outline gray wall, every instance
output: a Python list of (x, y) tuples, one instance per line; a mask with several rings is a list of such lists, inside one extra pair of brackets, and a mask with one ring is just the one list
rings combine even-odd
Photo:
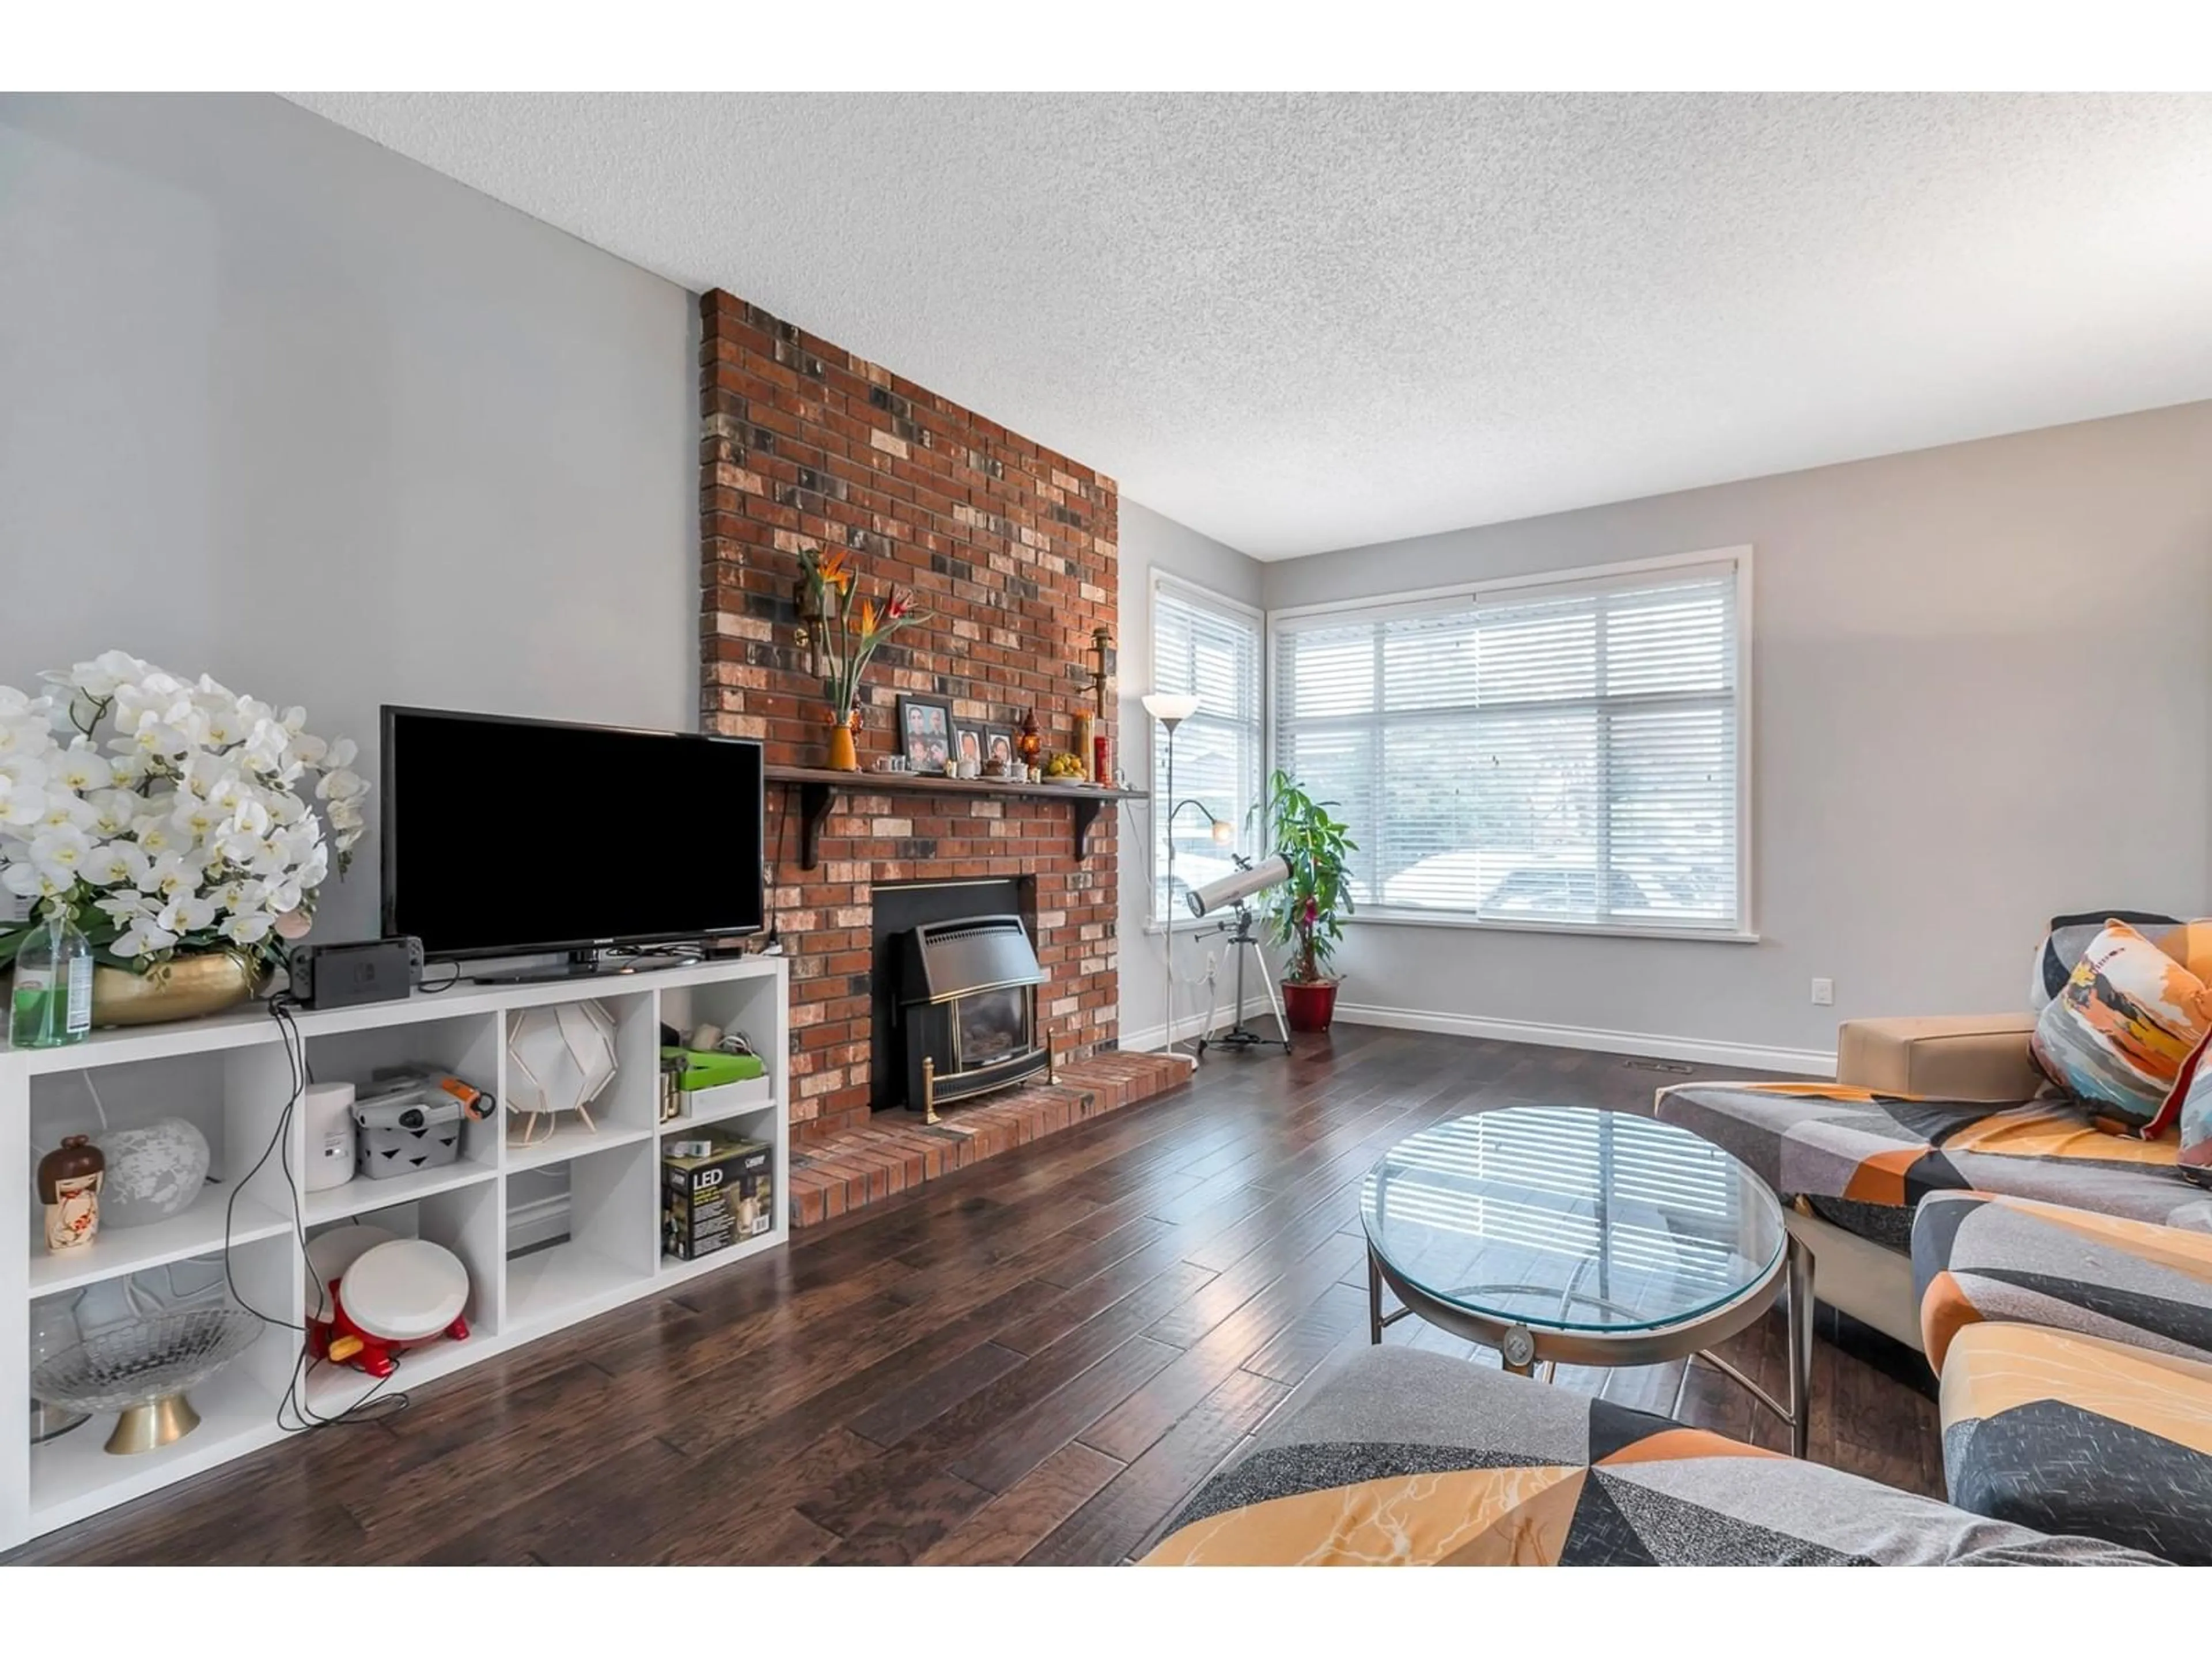
[[(310, 712), (315, 731), (359, 739), (373, 779), (378, 704), (389, 701), (682, 728), (696, 720), (696, 315), (685, 291), (272, 97), (7, 97), (0, 103), (0, 683), (15, 684), (112, 645)], [(374, 838), (350, 881), (325, 889), (323, 937), (374, 932)]]
[[(1262, 603), (1263, 566), (1243, 554), (1136, 503), (1125, 495), (1120, 502), (1118, 722), (1122, 767), (1139, 787), (1150, 787), (1151, 725), (1139, 700), (1151, 690), (1150, 574), (1156, 568), (1255, 607)], [(1120, 1006), (1122, 1043), (1130, 1047), (1155, 1047), (1165, 1033), (1164, 936), (1146, 932), (1151, 834), (1148, 802), (1124, 803), (1120, 830)], [(1204, 946), (1179, 939), (1176, 949), (1178, 978), (1188, 981), (1203, 971)], [(1177, 997), (1178, 1029), (1193, 1012), (1203, 1013), (1203, 994), (1185, 985)]]
[[(1812, 1051), (1832, 1050), (1836, 1020), (1857, 1015), (2019, 1009), (2033, 944), (2051, 913), (2124, 905), (2200, 915), (2212, 906), (2212, 402), (1268, 565), (1265, 591), (1271, 609), (1337, 601), (1490, 575), (1517, 574), (1747, 543), (1754, 545), (1754, 946), (1376, 924), (1349, 930), (1343, 1000), (1367, 1007)], [(1810, 979), (1835, 980), (1834, 1008), (1810, 1005)]]
[[(685, 292), (270, 97), (7, 97), (0, 112), (0, 683), (115, 645), (312, 710), (318, 729), (374, 744), (375, 707), (385, 699), (675, 727), (696, 720), (695, 316)], [(2116, 904), (2212, 909), (2212, 404), (2202, 404), (1264, 567), (1124, 499), (1121, 550), (1124, 755), (1143, 755), (1146, 573), (1156, 563), (1207, 586), (1277, 606), (1748, 541), (1757, 546), (1755, 919), (1765, 942), (1747, 947), (1377, 926), (1353, 929), (1346, 1000), (1366, 1006), (1808, 1049), (1831, 1047), (1834, 1018), (1860, 1012), (2014, 1007), (2039, 921), (2052, 910)], [(1144, 920), (1145, 820), (1127, 812), (1121, 877), (1124, 1023), (1134, 1035), (1158, 1025), (1163, 966)], [(372, 931), (374, 881), (368, 868), (326, 900), (326, 937)], [(1812, 975), (1837, 980), (1833, 1012), (1807, 1001)]]

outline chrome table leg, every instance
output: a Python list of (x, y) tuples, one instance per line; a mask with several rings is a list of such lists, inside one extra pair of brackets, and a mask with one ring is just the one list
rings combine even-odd
[(1370, 1345), (1378, 1346), (1382, 1343), (1383, 1322), (1381, 1304), (1382, 1288), (1379, 1262), (1371, 1243), (1367, 1249), (1367, 1270)]
[(1814, 1321), (1813, 1258), (1809, 1249), (1793, 1234), (1787, 1245), (1788, 1308), (1787, 1312), (1788, 1368), (1791, 1455), (1802, 1460), (1807, 1456), (1809, 1427), (1812, 1364)]

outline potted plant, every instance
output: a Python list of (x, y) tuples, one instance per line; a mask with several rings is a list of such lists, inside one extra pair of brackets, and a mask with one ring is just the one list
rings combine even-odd
[(31, 911), (21, 922), (0, 921), (0, 969), (63, 929), (90, 945), (94, 1024), (131, 1024), (200, 1014), (250, 996), (309, 926), (319, 888), (334, 867), (342, 875), (365, 826), (361, 804), (370, 786), (351, 769), (355, 744), (327, 742), (306, 732), (306, 714), (234, 694), (206, 676), (189, 681), (117, 650), (44, 678), (51, 689), (37, 696), (0, 684), (0, 885)]
[(1292, 948), (1291, 970), (1281, 983), (1290, 1029), (1304, 1032), (1325, 1032), (1331, 1024), (1339, 980), (1327, 972), (1329, 959), (1341, 936), (1341, 916), (1352, 914), (1346, 856), (1358, 847), (1348, 836), (1348, 824), (1333, 817), (1334, 802), (1317, 801), (1287, 773), (1278, 769), (1270, 777), (1266, 800), (1254, 811), (1265, 830), (1264, 845), (1288, 863), (1291, 879), (1267, 893), (1268, 931), (1273, 942)]
[(859, 695), (863, 677), (876, 652), (893, 634), (922, 618), (912, 607), (912, 595), (892, 586), (881, 604), (858, 596), (858, 584), (845, 552), (807, 548), (800, 552), (806, 615), (812, 621), (815, 661), (830, 702), (828, 768), (843, 772), (859, 769), (854, 735), (860, 721)]

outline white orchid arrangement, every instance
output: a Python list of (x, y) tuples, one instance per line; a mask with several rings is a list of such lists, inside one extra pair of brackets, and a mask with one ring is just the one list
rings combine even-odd
[[(356, 745), (307, 734), (304, 708), (278, 709), (228, 690), (207, 676), (190, 682), (118, 650), (41, 678), (52, 689), (36, 696), (0, 684), (0, 885), (49, 916), (65, 913), (88, 934), (100, 959), (143, 970), (184, 954), (224, 951), (271, 966), (289, 940), (304, 934), (332, 861), (342, 876), (365, 826), (361, 804), (370, 786), (350, 769)], [(10, 962), (33, 924), (0, 925), (0, 968)]]

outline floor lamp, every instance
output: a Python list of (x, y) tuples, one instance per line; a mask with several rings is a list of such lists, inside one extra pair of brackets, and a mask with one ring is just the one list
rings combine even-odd
[[(1141, 698), (1143, 709), (1165, 729), (1167, 738), (1167, 773), (1165, 793), (1154, 793), (1155, 821), (1163, 823), (1166, 830), (1169, 898), (1164, 923), (1164, 933), (1166, 1023), (1162, 1052), (1186, 1060), (1195, 1070), (1196, 1056), (1177, 1054), (1174, 1048), (1173, 1017), (1175, 973), (1172, 945), (1176, 907), (1173, 897), (1175, 854), (1171, 808), (1174, 799), (1174, 756), (1176, 728), (1197, 710), (1198, 700), (1194, 696), (1155, 692)], [(1158, 803), (1164, 799), (1171, 805), (1164, 811)]]

